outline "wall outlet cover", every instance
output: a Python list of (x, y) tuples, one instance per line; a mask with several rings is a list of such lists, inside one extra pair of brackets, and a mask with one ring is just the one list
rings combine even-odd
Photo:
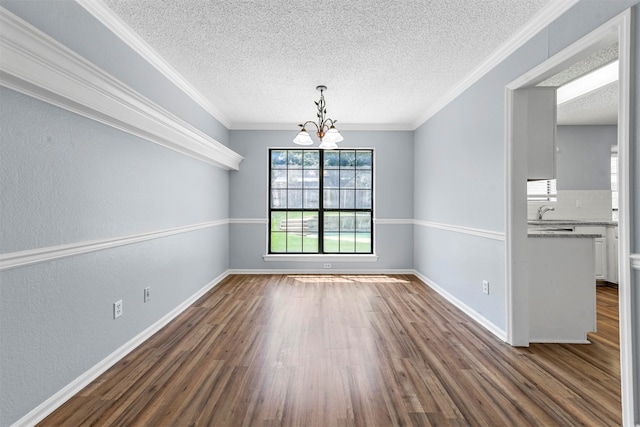
[(123, 304), (121, 299), (113, 304), (113, 311), (114, 319), (118, 318), (118, 317), (122, 316), (123, 312)]
[(489, 293), (489, 281), (485, 280), (484, 279), (482, 283), (483, 285), (483, 293), (488, 295)]

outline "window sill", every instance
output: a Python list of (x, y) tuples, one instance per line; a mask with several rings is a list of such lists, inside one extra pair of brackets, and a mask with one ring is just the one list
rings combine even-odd
[(341, 255), (297, 254), (270, 254), (262, 256), (265, 262), (377, 262), (378, 256), (374, 254), (368, 254), (356, 255), (358, 254)]

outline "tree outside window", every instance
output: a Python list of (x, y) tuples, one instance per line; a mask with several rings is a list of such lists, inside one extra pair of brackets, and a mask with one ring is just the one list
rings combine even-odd
[(294, 254), (369, 254), (373, 252), (372, 238), (373, 198), (373, 150), (326, 150), (270, 149), (269, 226), (269, 252), (273, 254), (281, 253)]

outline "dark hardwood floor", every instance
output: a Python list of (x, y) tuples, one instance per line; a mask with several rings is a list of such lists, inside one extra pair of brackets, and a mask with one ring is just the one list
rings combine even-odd
[(591, 336), (591, 345), (536, 344), (528, 348), (514, 348), (504, 344), (411, 275), (236, 275), (230, 276), (164, 328), (43, 421), (40, 425), (177, 426), (574, 426), (612, 426), (621, 424), (617, 289), (598, 286), (598, 333)]

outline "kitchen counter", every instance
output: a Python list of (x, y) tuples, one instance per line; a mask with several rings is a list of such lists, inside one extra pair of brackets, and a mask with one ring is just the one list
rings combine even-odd
[[(543, 343), (588, 343), (587, 334), (596, 329), (595, 291), (595, 254), (594, 239), (575, 238), (542, 239), (532, 238), (527, 240), (528, 297), (529, 305), (529, 341)], [(557, 235), (555, 237), (573, 237), (569, 235)]]
[(538, 230), (534, 230), (528, 229), (528, 237), (533, 238), (599, 238), (603, 237), (602, 234), (584, 233), (577, 233), (569, 231), (558, 231)]
[(617, 221), (597, 220), (580, 220), (558, 219), (551, 219), (547, 220), (528, 220), (528, 237), (541, 238), (601, 238), (606, 237), (599, 233), (594, 233), (590, 230), (581, 232), (575, 232), (575, 227), (604, 227), (617, 226)]
[(545, 226), (553, 226), (551, 227), (560, 226), (618, 226), (618, 221), (596, 220), (582, 220), (560, 219), (550, 219), (548, 220), (544, 219), (542, 220), (528, 220), (528, 225)]

